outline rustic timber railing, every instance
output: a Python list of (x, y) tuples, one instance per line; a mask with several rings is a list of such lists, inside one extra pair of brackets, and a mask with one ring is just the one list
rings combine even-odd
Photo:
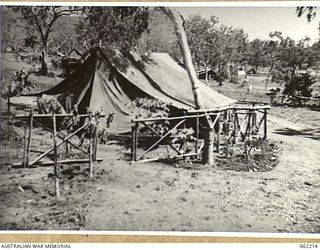
[[(228, 145), (247, 140), (248, 138), (257, 137), (263, 139), (267, 139), (267, 112), (270, 106), (266, 105), (243, 106), (208, 110), (197, 110), (189, 111), (187, 115), (176, 117), (144, 118), (133, 119), (132, 134), (131, 162), (136, 163), (155, 161), (169, 159), (193, 157), (199, 159), (205, 143), (201, 137), (204, 127), (201, 123), (202, 118), (209, 116), (211, 117), (215, 128), (215, 138), (216, 152), (219, 153), (221, 144), (224, 148), (228, 148)], [(144, 157), (157, 149), (161, 146), (166, 146), (166, 156), (157, 156), (149, 158)], [(170, 127), (166, 130), (160, 132), (155, 128), (155, 124), (170, 124)], [(177, 132), (190, 129), (192, 127), (193, 133), (186, 135), (179, 136)], [(144, 150), (138, 146), (142, 146), (142, 140), (148, 141), (153, 143)], [(189, 145), (189, 150), (183, 150), (183, 148)]]
[[(61, 164), (82, 163), (89, 163), (90, 175), (89, 173), (91, 179), (93, 176), (93, 162), (102, 161), (102, 159), (97, 159), (97, 137), (96, 124), (101, 117), (105, 115), (91, 113), (87, 114), (34, 114), (31, 111), (30, 114), (26, 115), (1, 116), (1, 118), (13, 119), (18, 119), (23, 120), (24, 134), (24, 142), (23, 159), (22, 163), (13, 163), (14, 168), (20, 166), (26, 168), (36, 165), (48, 166), (53, 165), (54, 167), (55, 184), (56, 196), (60, 197), (59, 184), (59, 167)], [(33, 160), (30, 159), (30, 154), (32, 139), (32, 132), (35, 124), (52, 134), (53, 141), (52, 143), (52, 147), (44, 152)], [(64, 118), (71, 118), (73, 123), (77, 120), (80, 125), (63, 136), (58, 134), (57, 119), (61, 119)], [(88, 159), (70, 159), (60, 160), (59, 147), (65, 144), (66, 155), (70, 154), (68, 145), (87, 155)], [(81, 131), (85, 131), (87, 129), (91, 129), (87, 138), (89, 141), (89, 145), (87, 150), (82, 147), (77, 145), (70, 140)], [(47, 162), (41, 162), (41, 160), (53, 152), (53, 159), (55, 160)], [(38, 119), (51, 118), (52, 125), (52, 129), (47, 126), (48, 122), (44, 123)], [(80, 119), (84, 119), (86, 120), (80, 124)]]

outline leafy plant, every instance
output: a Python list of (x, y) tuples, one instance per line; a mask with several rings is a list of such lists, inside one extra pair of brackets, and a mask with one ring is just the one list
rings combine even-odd
[(138, 44), (137, 43), (143, 32), (147, 30), (149, 15), (148, 7), (109, 7), (93, 6), (91, 7), (85, 7), (83, 11), (84, 19), (78, 26), (79, 38), (91, 47), (92, 46), (102, 45), (107, 47), (112, 46), (128, 51)]
[(312, 77), (309, 73), (305, 73), (303, 74), (294, 76), (291, 80), (291, 81), (286, 84), (282, 94), (286, 95), (293, 104), (301, 105), (302, 103), (301, 97), (311, 97), (312, 95), (312, 90), (310, 87), (316, 82), (314, 77)]

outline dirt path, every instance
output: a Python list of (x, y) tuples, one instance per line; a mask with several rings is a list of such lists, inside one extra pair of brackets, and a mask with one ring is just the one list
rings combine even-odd
[[(130, 165), (126, 156), (129, 150), (119, 145), (100, 145), (98, 156), (104, 158), (104, 162), (95, 166), (94, 178), (89, 180), (87, 165), (64, 166), (64, 177), (61, 181), (62, 198), (58, 201), (54, 195), (52, 175), (53, 167), (42, 167), (27, 169), (15, 169), (8, 166), (0, 166), (0, 229), (33, 229), (70, 230), (85, 229), (89, 230), (176, 231), (295, 232), (311, 233), (315, 232), (320, 233), (320, 140), (318, 118), (319, 112), (275, 108), (269, 117), (269, 139), (277, 142), (281, 151), (279, 164), (270, 172), (239, 172), (214, 168), (187, 169), (174, 165), (168, 165), (160, 163), (149, 163)], [(22, 140), (2, 141), (0, 156), (2, 162), (20, 160), (23, 144)], [(39, 130), (34, 138), (33, 150), (44, 149), (51, 140), (49, 136)], [(309, 118), (306, 120), (301, 119), (301, 114)], [(22, 127), (16, 132), (21, 135)]]
[[(269, 138), (279, 142), (282, 149), (279, 165), (273, 170), (269, 172), (246, 172), (224, 171), (209, 168), (198, 170), (188, 170), (157, 163), (129, 165), (120, 158), (123, 153), (122, 148), (115, 146), (111, 149), (107, 147), (101, 151), (101, 155), (107, 163), (110, 155), (118, 154), (118, 161), (103, 164), (108, 172), (108, 178), (105, 183), (98, 188), (97, 201), (90, 209), (84, 229), (109, 230), (125, 230), (204, 231), (222, 231), (295, 232), (320, 232), (320, 142), (314, 139), (298, 133), (306, 128), (280, 118), (270, 117)], [(289, 131), (295, 131), (300, 135), (283, 135)]]

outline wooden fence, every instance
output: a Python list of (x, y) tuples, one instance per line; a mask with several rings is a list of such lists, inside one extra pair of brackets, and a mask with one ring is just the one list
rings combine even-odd
[[(183, 116), (175, 117), (145, 118), (133, 119), (132, 134), (131, 163), (137, 163), (171, 159), (193, 157), (199, 160), (204, 146), (203, 131), (205, 128), (202, 124), (204, 118), (210, 116), (213, 122), (215, 129), (215, 138), (216, 152), (219, 153), (222, 145), (224, 148), (231, 144), (235, 144), (240, 141), (244, 141), (253, 136), (259, 137), (262, 139), (267, 139), (267, 112), (270, 106), (266, 105), (262, 106), (247, 106), (208, 110), (194, 110)], [(153, 156), (146, 158), (147, 155), (157, 150), (162, 156)], [(143, 148), (147, 143), (145, 142), (153, 142), (149, 146)], [(163, 152), (163, 146), (165, 146), (166, 155)], [(188, 134), (191, 128), (193, 132)], [(160, 152), (159, 148), (162, 148), (162, 152)]]
[[(59, 180), (59, 167), (61, 164), (82, 163), (88, 163), (90, 171), (89, 177), (93, 178), (93, 162), (102, 161), (102, 159), (97, 159), (97, 133), (96, 126), (99, 119), (105, 115), (88, 113), (90, 114), (34, 114), (31, 112), (27, 115), (1, 116), (1, 118), (18, 119), (23, 120), (24, 134), (24, 142), (23, 159), (22, 163), (13, 163), (13, 167), (22, 167), (27, 168), (35, 165), (48, 166), (54, 165), (55, 184), (56, 196), (60, 197)], [(40, 155), (34, 159), (30, 159), (30, 153), (32, 141), (33, 129), (35, 124), (51, 134), (53, 139), (51, 147)], [(58, 134), (57, 119), (73, 119), (72, 123), (77, 120), (80, 125), (71, 131), (64, 130), (64, 135), (62, 136)], [(68, 157), (70, 146), (81, 152), (88, 157), (84, 159), (60, 159), (59, 148), (63, 147), (65, 145), (66, 154)], [(86, 135), (89, 142), (88, 150), (75, 144), (71, 140), (74, 136), (87, 130), (91, 131)], [(40, 161), (53, 152), (54, 161)], [(39, 119), (46, 119), (46, 123), (39, 121)], [(48, 126), (48, 121), (51, 121), (51, 126)], [(84, 119), (84, 122), (80, 123), (80, 119)]]

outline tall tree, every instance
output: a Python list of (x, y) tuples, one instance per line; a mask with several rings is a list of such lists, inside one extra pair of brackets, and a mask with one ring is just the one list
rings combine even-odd
[(10, 47), (14, 50), (17, 50), (22, 47), (24, 43), (24, 39), (26, 35), (25, 32), (25, 26), (23, 22), (21, 22), (19, 14), (14, 13), (10, 8), (2, 7), (1, 10), (1, 44), (2, 50), (7, 49), (5, 48)]
[(247, 34), (242, 29), (230, 27), (219, 24), (219, 20), (212, 15), (209, 20), (201, 17), (200, 15), (193, 15), (186, 21), (185, 25), (189, 43), (193, 58), (197, 65), (203, 67), (207, 70), (209, 68), (217, 68), (217, 73), (226, 72), (230, 72), (228, 75), (231, 75), (231, 66), (243, 63), (246, 59), (245, 54), (247, 50)]
[(265, 55), (266, 41), (265, 41), (258, 39), (254, 39), (254, 40), (250, 42), (248, 47), (247, 58), (248, 64), (249, 64), (254, 67), (256, 72), (259, 73), (259, 68), (263, 66), (265, 66), (266, 62)]
[[(190, 50), (188, 44), (187, 36), (184, 27), (184, 21), (182, 17), (176, 10), (166, 7), (161, 7), (162, 11), (171, 19), (174, 25), (179, 43), (182, 53), (184, 61), (184, 65), (188, 74), (190, 80), (195, 102), (196, 109), (204, 109), (203, 102), (196, 75), (195, 69), (193, 64)], [(214, 165), (213, 149), (214, 137), (214, 125), (212, 121), (210, 115), (206, 116), (207, 120), (208, 128), (207, 132), (205, 136), (205, 144), (203, 154), (203, 164)]]
[(158, 7), (153, 9), (149, 9), (149, 14), (148, 29), (144, 32), (139, 40), (137, 50), (142, 54), (148, 52), (158, 52), (167, 53), (175, 59), (180, 60), (181, 58), (181, 53), (176, 34), (172, 23), (168, 16), (163, 14), (163, 13)]
[(83, 14), (85, 18), (80, 24), (78, 28), (79, 34), (80, 34), (79, 39), (86, 42), (85, 43), (88, 47), (101, 45), (106, 46), (112, 46), (124, 50), (129, 50), (135, 47), (144, 31), (146, 31), (148, 27), (149, 12), (147, 7), (95, 7), (85, 7)]
[(21, 13), (23, 17), (26, 21), (28, 25), (32, 26), (38, 33), (40, 38), (41, 43), (42, 57), (42, 62), (41, 73), (45, 76), (48, 72), (48, 68), (47, 64), (48, 60), (48, 41), (54, 25), (59, 18), (63, 16), (70, 15), (73, 13), (77, 13), (83, 8), (77, 7), (70, 7), (48, 6), (21, 6), (17, 7), (13, 7), (14, 10)]
[(270, 34), (271, 38), (277, 39), (277, 47), (275, 50), (275, 61), (272, 74), (273, 80), (280, 83), (285, 83), (290, 82), (292, 78), (296, 75), (297, 70), (302, 68), (307, 61), (307, 56), (306, 56), (309, 40), (311, 39), (307, 38), (302, 39), (297, 42), (291, 38), (282, 36), (281, 32), (274, 32)]

